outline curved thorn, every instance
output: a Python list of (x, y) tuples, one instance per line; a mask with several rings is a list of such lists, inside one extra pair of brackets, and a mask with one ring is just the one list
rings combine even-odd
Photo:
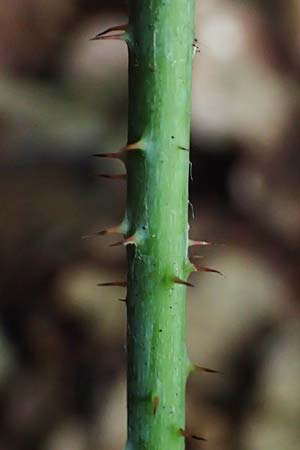
[(202, 441), (206, 441), (208, 440), (200, 436), (192, 434), (181, 428), (179, 430), (180, 435), (186, 438), (187, 439), (193, 439)]
[(195, 365), (194, 368), (195, 371), (211, 373), (219, 374), (223, 375), (224, 373), (220, 371), (204, 367)]
[(194, 287), (194, 285), (188, 282), (177, 277), (174, 277), (173, 282), (174, 280), (174, 283), (187, 286), (188, 287)]
[(96, 174), (97, 177), (102, 178), (116, 180), (125, 180), (127, 179), (127, 175), (125, 174), (107, 174), (99, 173), (101, 174)]
[(218, 274), (222, 276), (224, 276), (224, 275), (221, 271), (208, 267), (200, 265), (196, 263), (194, 263), (194, 266), (198, 272), (202, 272), (200, 271), (214, 273)]
[(159, 403), (159, 397), (157, 396), (155, 396), (153, 400), (153, 415), (156, 416), (157, 411)]
[(123, 40), (124, 34), (126, 33), (118, 33), (120, 34), (110, 35), (105, 35), (95, 38), (97, 37), (89, 39), (92, 41), (97, 40)]
[(214, 245), (210, 242), (206, 241), (192, 240), (190, 238), (188, 242), (189, 246), (189, 247), (196, 246), (209, 246)]
[(119, 234), (123, 234), (122, 225), (117, 225), (119, 226), (109, 228), (87, 235), (82, 236), (82, 239), (90, 239), (99, 236), (108, 235)]
[(102, 32), (98, 33), (95, 37), (90, 39), (91, 40), (98, 40), (100, 39), (107, 34), (114, 31), (121, 31), (126, 32), (128, 27), (128, 24), (121, 24), (123, 25), (119, 25), (108, 28)]
[(127, 282), (125, 281), (116, 281), (112, 282), (108, 282), (102, 283), (98, 283), (97, 286), (102, 287), (107, 287), (116, 286), (123, 287), (127, 287)]
[(118, 298), (119, 301), (125, 303), (127, 303), (127, 298)]
[(186, 148), (182, 146), (178, 146), (178, 149), (189, 152), (191, 150), (188, 148)]
[(123, 33), (113, 34), (108, 34), (108, 35), (101, 33), (92, 38), (89, 39), (89, 41), (106, 40), (126, 40), (126, 29)]
[(110, 247), (115, 247), (124, 245), (125, 246), (132, 244), (133, 245), (137, 245), (137, 240), (135, 235), (133, 235), (123, 240), (117, 242), (110, 245)]

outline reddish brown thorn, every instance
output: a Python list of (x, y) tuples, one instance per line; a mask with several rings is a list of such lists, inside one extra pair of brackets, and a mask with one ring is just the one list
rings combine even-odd
[(101, 173), (96, 175), (97, 177), (102, 178), (114, 180), (125, 180), (127, 179), (127, 175), (125, 174), (103, 174)]
[(200, 366), (194, 366), (194, 370), (197, 371), (210, 373), (221, 374), (223, 375), (223, 372), (216, 370)]
[(106, 153), (94, 154), (91, 156), (103, 158), (118, 159), (122, 159), (124, 155), (124, 152), (135, 150), (141, 150), (142, 148), (142, 143), (139, 141), (134, 143), (128, 144), (124, 147), (118, 152), (110, 153)]
[(198, 272), (204, 271), (205, 272), (215, 273), (220, 275), (223, 276), (225, 276), (224, 275), (221, 271), (211, 268), (194, 263), (194, 266)]
[(120, 226), (115, 226), (117, 227), (112, 227), (107, 229), (96, 232), (88, 235), (82, 236), (82, 239), (88, 239), (93, 238), (99, 236), (117, 234), (122, 234), (122, 231)]
[(194, 287), (194, 285), (186, 281), (179, 279), (181, 278), (175, 277), (174, 278), (174, 283), (187, 286), (188, 287)]
[(180, 427), (179, 432), (183, 437), (184, 437), (189, 440), (192, 439), (198, 440), (201, 441), (206, 441), (208, 440), (204, 438), (196, 435), (194, 435), (181, 428)]
[(102, 287), (118, 286), (121, 287), (127, 287), (127, 282), (125, 281), (116, 281), (114, 282), (98, 283), (97, 286)]
[(123, 40), (124, 33), (118, 33), (120, 34), (111, 35), (96, 37), (90, 39), (91, 41), (98, 40)]
[(206, 241), (190, 240), (192, 239), (189, 240), (189, 245), (190, 247), (195, 246), (209, 246), (214, 245), (210, 242)]
[(122, 153), (120, 152), (116, 152), (114, 153), (108, 153), (94, 154), (91, 156), (103, 158), (117, 159), (121, 159), (122, 157)]
[(117, 242), (110, 245), (110, 247), (115, 247), (123, 245), (126, 246), (132, 244), (132, 245), (136, 245), (136, 236), (134, 235), (131, 236), (123, 240)]
[(157, 395), (155, 398), (154, 396), (153, 405), (153, 413), (154, 417), (156, 415), (159, 403), (159, 398)]
[[(90, 41), (101, 40), (115, 40), (113, 39), (121, 40), (124, 38), (124, 34), (126, 33), (128, 25), (126, 24), (124, 25), (120, 25), (108, 28), (108, 29), (100, 33), (99, 33), (94, 37), (90, 39)], [(109, 33), (114, 31), (123, 31), (123, 33), (113, 34), (110, 35)]]
[(102, 32), (98, 33), (95, 37), (90, 39), (91, 40), (98, 40), (102, 38), (103, 40), (103, 36), (111, 32), (116, 31), (123, 31), (123, 32), (127, 31), (128, 25), (129, 24), (121, 24), (123, 25), (119, 25), (111, 27), (107, 29)]

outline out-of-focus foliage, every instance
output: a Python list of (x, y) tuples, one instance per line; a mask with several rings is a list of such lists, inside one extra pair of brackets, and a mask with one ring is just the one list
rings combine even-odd
[[(126, 21), (126, 2), (58, 0), (2, 0), (0, 7), (0, 191), (1, 207), (0, 234), (1, 294), (0, 315), (0, 450), (120, 450), (125, 439), (125, 315), (122, 289), (99, 289), (96, 283), (122, 278), (126, 269), (123, 249), (109, 249), (110, 239), (81, 240), (81, 235), (115, 224), (122, 218), (125, 198), (125, 183), (96, 179), (97, 172), (118, 173), (125, 169), (117, 162), (94, 161), (89, 155), (99, 151), (113, 151), (126, 143), (127, 88), (126, 47), (117, 42), (89, 42), (88, 38), (103, 28)], [(222, 370), (224, 375), (193, 375), (189, 381), (187, 417), (188, 427), (208, 437), (207, 450), (295, 450), (299, 449), (300, 391), (299, 341), (300, 159), (299, 104), (300, 88), (300, 8), (297, 0), (254, 1), (210, 0), (197, 3), (197, 37), (200, 51), (195, 58), (192, 130), (191, 237), (210, 240), (218, 244), (201, 252), (204, 264), (222, 270), (224, 277), (207, 273), (195, 276), (188, 300), (188, 350), (195, 363)]]

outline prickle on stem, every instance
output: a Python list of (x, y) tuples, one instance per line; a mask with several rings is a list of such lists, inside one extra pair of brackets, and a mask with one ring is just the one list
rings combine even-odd
[(174, 277), (173, 279), (174, 283), (182, 285), (189, 287), (193, 287), (195, 286), (187, 281), (183, 280), (178, 277)]
[(127, 152), (132, 151), (142, 150), (143, 146), (141, 141), (139, 141), (132, 143), (128, 144), (122, 148), (117, 152), (107, 153), (101, 153), (93, 154), (92, 156), (101, 158), (118, 159), (123, 160), (124, 157)]
[(110, 282), (98, 283), (97, 286), (102, 287), (110, 287), (114, 286), (123, 287), (127, 287), (127, 281), (112, 281), (114, 282)]
[(222, 374), (223, 376), (223, 372), (213, 369), (207, 368), (208, 367), (198, 366), (196, 364), (193, 368), (194, 371), (203, 372), (219, 374)]
[(115, 227), (108, 228), (91, 234), (82, 236), (82, 239), (90, 239), (99, 236), (109, 235), (122, 234), (124, 232), (122, 224)]
[(133, 235), (127, 238), (117, 242), (110, 245), (110, 247), (124, 246), (131, 245), (137, 245), (137, 240), (136, 235)]
[(197, 272), (206, 272), (220, 274), (218, 275), (224, 276), (224, 274), (220, 271), (216, 269), (211, 268), (206, 266), (203, 266), (195, 262), (193, 262), (193, 264)]
[(193, 440), (206, 441), (208, 440), (200, 436), (192, 434), (193, 433), (188, 432), (185, 430), (181, 428), (179, 430), (180, 435), (184, 437), (188, 440), (195, 439)]
[[(119, 25), (111, 27), (99, 33), (95, 36), (94, 37), (89, 39), (90, 41), (101, 40), (105, 40), (122, 39), (127, 30), (128, 26), (128, 24), (121, 24), (123, 25)], [(112, 34), (108, 34), (115, 31), (121, 31), (124, 33)]]
[(213, 245), (212, 243), (208, 241), (196, 240), (189, 239), (188, 243), (189, 247), (198, 246), (209, 246)]

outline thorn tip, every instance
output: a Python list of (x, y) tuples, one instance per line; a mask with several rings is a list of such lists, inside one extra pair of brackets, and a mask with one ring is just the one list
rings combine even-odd
[(110, 287), (114, 286), (123, 287), (127, 287), (127, 282), (125, 281), (114, 281), (112, 282), (98, 283), (97, 286), (102, 287)]
[(194, 368), (195, 371), (211, 373), (219, 374), (223, 375), (223, 372), (205, 367), (195, 365)]
[(122, 153), (120, 152), (115, 152), (113, 153), (106, 153), (94, 154), (91, 156), (96, 157), (102, 158), (117, 159), (121, 159), (122, 157)]
[(189, 440), (193, 439), (201, 441), (206, 441), (208, 440), (200, 436), (192, 434), (181, 428), (179, 430), (180, 435), (184, 437)]
[(82, 236), (82, 239), (89, 239), (94, 238), (98, 236), (109, 235), (118, 234), (122, 234), (122, 225), (118, 225), (120, 226), (113, 227), (96, 232), (91, 234)]
[(106, 174), (100, 173), (96, 175), (97, 177), (102, 178), (114, 180), (125, 180), (127, 179), (127, 175), (125, 174)]

